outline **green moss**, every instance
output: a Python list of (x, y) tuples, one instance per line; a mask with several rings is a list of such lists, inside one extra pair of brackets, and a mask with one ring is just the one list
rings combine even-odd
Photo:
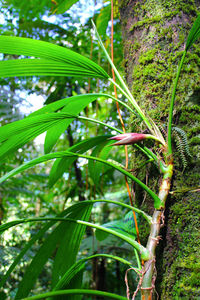
[(129, 2), (129, 0), (120, 0), (118, 1), (119, 9), (123, 9), (125, 6), (126, 8)]
[(143, 65), (147, 63), (148, 62), (152, 62), (155, 57), (156, 51), (156, 49), (151, 49), (149, 50), (144, 53), (139, 58), (139, 63), (143, 64)]
[(200, 145), (200, 135), (199, 135), (195, 137), (194, 137), (190, 140), (190, 144), (193, 145)]
[[(145, 51), (141, 51), (138, 60), (139, 63), (133, 69), (132, 77), (133, 79), (132, 92), (134, 96), (142, 106), (146, 109), (150, 110), (150, 117), (158, 119), (161, 117), (167, 117), (169, 103), (171, 96), (171, 91), (178, 64), (182, 55), (182, 51), (177, 51), (175, 55), (173, 51), (163, 49), (159, 49), (157, 45), (153, 49), (149, 49)], [(198, 67), (200, 60), (198, 54), (200, 48), (196, 47), (195, 52), (188, 53), (181, 77), (179, 83), (176, 96), (176, 103), (179, 103), (180, 109), (190, 99), (192, 90), (195, 90), (199, 88), (200, 82)], [(163, 115), (158, 117), (156, 112), (158, 108), (159, 116), (161, 110)], [(155, 108), (152, 108), (152, 101), (156, 103)], [(176, 111), (179, 108), (175, 106)], [(149, 105), (147, 102), (149, 98)], [(159, 46), (162, 46), (161, 42)]]
[(179, 14), (179, 12), (177, 9), (176, 11), (172, 11), (167, 13), (164, 15), (157, 15), (150, 18), (146, 18), (141, 21), (139, 21), (134, 24), (130, 27), (130, 31), (135, 30), (133, 29), (141, 27), (145, 25), (145, 26), (149, 25), (153, 23), (157, 23), (162, 21), (162, 23), (164, 19), (167, 18), (167, 19), (172, 18), (178, 14)]
[[(172, 243), (177, 244), (176, 252), (172, 253), (169, 250), (165, 253), (164, 264), (168, 266), (166, 272), (167, 275), (162, 285), (162, 299), (183, 299), (198, 299), (200, 291), (199, 283), (200, 281), (200, 226), (199, 222), (200, 216), (199, 210), (200, 204), (200, 200), (197, 193), (188, 193), (171, 207), (170, 215), (170, 228), (173, 228), (173, 232), (171, 232), (171, 236), (173, 239)], [(191, 180), (190, 176), (187, 180)], [(181, 183), (181, 179), (179, 183)], [(174, 258), (172, 258), (172, 254)]]

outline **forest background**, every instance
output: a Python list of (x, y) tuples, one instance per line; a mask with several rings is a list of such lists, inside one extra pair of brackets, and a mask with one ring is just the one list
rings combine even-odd
[[(197, 42), (188, 56), (177, 92), (174, 125), (184, 130), (187, 134), (191, 157), (186, 159), (177, 145), (178, 137), (174, 137), (175, 159), (175, 172), (172, 191), (165, 213), (165, 225), (162, 230), (157, 253), (158, 258), (156, 267), (158, 272), (156, 288), (162, 299), (196, 299), (199, 295), (200, 269), (199, 256), (199, 212), (200, 202), (198, 190), (199, 182), (199, 109), (200, 99), (199, 76), (199, 43)], [(114, 62), (118, 69), (125, 77), (131, 91), (143, 109), (148, 110), (150, 116), (163, 127), (167, 117), (169, 100), (180, 54), (191, 26), (198, 13), (200, 1), (124, 1), (114, 2)], [(0, 216), (3, 223), (19, 218), (46, 216), (56, 216), (72, 203), (104, 197), (129, 203), (124, 177), (110, 168), (102, 169), (100, 174), (93, 174), (91, 164), (88, 168), (85, 159), (74, 162), (69, 171), (57, 180), (48, 181), (49, 173), (53, 163), (49, 162), (26, 171), (26, 174), (13, 178), (0, 186)], [(52, 1), (11, 1), (1, 2), (1, 21), (0, 34), (11, 35), (39, 39), (67, 47), (95, 61), (111, 74), (111, 69), (107, 63), (103, 51), (99, 48), (97, 39), (93, 36), (91, 18), (96, 23), (98, 31), (109, 53), (111, 42), (110, 3), (101, 1), (78, 2), (65, 12), (59, 13), (56, 9), (56, 2)], [(36, 100), (41, 106), (66, 97), (89, 92), (98, 92), (113, 93), (113, 89), (101, 80), (91, 79), (77, 79), (66, 77), (20, 77), (9, 79), (1, 79), (1, 96), (0, 109), (1, 125), (23, 118), (28, 111), (34, 110)], [(95, 258), (85, 269), (83, 286), (113, 292), (124, 295), (126, 288), (124, 279), (126, 268), (119, 263), (103, 258)], [(33, 225), (28, 223), (5, 232), (1, 244), (1, 274), (5, 273), (8, 267), (24, 246), (24, 242), (29, 240), (40, 228), (40, 224)], [(106, 253), (111, 251), (125, 258), (133, 256), (131, 248), (127, 244), (110, 237), (99, 243), (88, 228), (79, 253), (80, 258), (100, 251)], [(86, 122), (84, 127), (81, 121), (76, 119), (68, 128), (54, 148), (55, 151), (61, 151), (88, 137), (89, 134), (94, 136), (106, 134), (110, 135), (110, 130), (105, 131), (99, 126)], [(43, 154), (43, 146), (38, 138), (36, 142), (32, 141), (8, 157), (5, 163), (1, 165), (1, 176), (20, 164)], [(83, 116), (93, 116), (115, 127), (121, 127), (115, 103), (108, 101), (95, 101), (85, 109)], [(27, 254), (11, 275), (1, 293), (1, 299), (14, 298), (18, 285), (30, 260), (36, 253), (43, 241), (41, 239)], [(130, 164), (139, 178), (150, 186), (157, 186), (156, 171), (149, 163), (142, 169), (143, 157), (132, 150)], [(122, 218), (122, 212), (118, 207), (106, 203), (95, 206), (92, 215), (92, 221), (100, 224)], [(50, 285), (53, 255), (48, 261), (32, 292), (34, 294), (48, 290)], [(142, 206), (146, 212), (151, 213), (153, 208), (147, 195), (138, 186), (133, 186), (136, 206)], [(126, 128), (133, 132), (137, 130), (137, 125), (127, 111), (123, 110), (122, 115)], [(106, 154), (109, 159), (125, 163), (124, 149), (118, 149)], [(139, 227), (142, 243), (146, 241), (148, 234), (146, 226), (141, 222)], [(132, 270), (129, 284), (133, 292), (137, 286), (136, 277)]]

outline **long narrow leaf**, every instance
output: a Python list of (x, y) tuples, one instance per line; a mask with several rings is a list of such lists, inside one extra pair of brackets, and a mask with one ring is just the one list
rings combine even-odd
[(50, 159), (66, 157), (80, 157), (85, 158), (89, 160), (95, 160), (105, 164), (114, 168), (135, 182), (145, 190), (154, 200), (154, 202), (155, 208), (159, 208), (162, 204), (161, 200), (159, 198), (153, 191), (137, 178), (131, 174), (127, 171), (116, 165), (108, 161), (103, 160), (99, 158), (81, 154), (68, 152), (69, 151), (65, 151), (61, 152), (57, 152), (45, 155), (30, 161), (22, 165), (6, 174), (2, 177), (0, 179), (0, 183), (1, 183), (7, 179), (19, 173), (40, 163), (50, 160)]
[[(88, 165), (88, 169), (90, 176), (95, 184), (97, 189), (98, 189), (100, 178), (102, 179), (103, 174), (109, 169), (113, 167), (103, 165), (102, 163), (93, 160), (89, 160)], [(91, 156), (96, 157), (98, 157), (104, 160), (107, 160), (109, 155), (109, 153), (112, 149), (112, 147), (107, 147), (113, 143), (112, 141), (107, 141), (96, 146), (93, 151), (92, 150)]]
[[(37, 240), (41, 238), (49, 228), (53, 226), (57, 221), (54, 220), (49, 222), (35, 235), (33, 237), (25, 246), (21, 251), (9, 268), (5, 275), (2, 276), (0, 283), (0, 289), (4, 285), (11, 273), (18, 264), (19, 263), (21, 259)], [(120, 202), (112, 200), (100, 199), (96, 199), (98, 200), (94, 200), (86, 201), (75, 204), (78, 208), (85, 205), (99, 203), (108, 203), (118, 205), (124, 208), (131, 210), (133, 210), (145, 218), (150, 225), (151, 223), (152, 218), (143, 211), (137, 208), (131, 206), (122, 202)], [(1, 225), (0, 230), (0, 234), (12, 226), (18, 225), (20, 223), (17, 221), (13, 221), (13, 224), (12, 222), (6, 225), (6, 224)], [(59, 217), (63, 218), (65, 216), (70, 212), (71, 208), (69, 208), (64, 211), (57, 217)]]
[[(28, 69), (29, 67), (29, 75), (58, 75), (59, 68), (61, 72), (59, 76), (63, 73), (65, 73), (65, 76), (89, 76), (101, 78), (108, 78), (108, 75), (102, 68), (92, 61), (70, 50), (60, 46), (42, 41), (25, 38), (9, 36), (0, 36), (0, 52), (8, 54), (31, 56), (35, 57), (42, 58), (42, 60), (27, 60), (27, 59), (7, 61), (0, 61), (0, 76), (16, 76), (21, 75), (21, 76), (28, 75)], [(46, 70), (53, 68), (53, 70), (49, 70), (49, 74)], [(35, 74), (32, 70), (33, 67), (35, 70)], [(14, 74), (16, 70), (16, 75)], [(11, 71), (7, 70), (10, 69)]]
[(62, 295), (72, 295), (76, 294), (83, 295), (92, 295), (107, 298), (119, 300), (127, 300), (127, 298), (119, 295), (107, 292), (99, 291), (95, 290), (77, 289), (67, 289), (69, 290), (65, 290), (49, 292), (45, 293), (30, 297), (25, 298), (22, 300), (34, 300), (45, 299), (49, 297), (57, 296)]
[(186, 42), (186, 46), (184, 51), (179, 65), (174, 83), (171, 100), (170, 103), (169, 117), (168, 124), (168, 154), (171, 155), (172, 155), (172, 124), (174, 105), (176, 95), (176, 91), (179, 79), (181, 72), (185, 59), (187, 52), (195, 41), (200, 37), (200, 14), (199, 14), (190, 31)]
[[(0, 149), (0, 156), (1, 160), (7, 155), (13, 151), (21, 147), (25, 144), (39, 135), (49, 129), (46, 139), (45, 144), (45, 149), (48, 153), (56, 142), (60, 135), (75, 118), (79, 118), (79, 119), (97, 123), (98, 124), (109, 127), (111, 130), (115, 130), (121, 133), (121, 131), (103, 122), (83, 117), (76, 116), (80, 111), (84, 109), (89, 103), (97, 99), (98, 95), (103, 97), (106, 95), (100, 94), (89, 94), (83, 95), (75, 96), (65, 99), (59, 101), (51, 104), (35, 112), (25, 119), (14, 122), (1, 127), (0, 130)], [(62, 111), (58, 113), (53, 112), (57, 110), (62, 108), (65, 107)]]
[[(104, 257), (118, 261), (130, 267), (132, 267), (132, 263), (120, 257), (108, 254), (96, 254), (82, 259), (78, 261), (74, 264), (71, 267), (63, 276), (58, 282), (56, 286), (55, 286), (53, 290), (58, 290), (69, 284), (72, 279), (73, 281), (74, 276), (79, 272), (80, 272), (85, 265), (85, 261), (86, 263), (87, 261), (97, 257)], [(139, 272), (139, 269), (135, 268), (136, 272), (138, 270)]]
[(54, 223), (50, 223), (50, 225), (53, 224), (58, 221), (64, 221), (63, 216), (64, 216), (68, 213), (71, 213), (71, 211), (73, 212), (75, 208), (78, 210), (80, 209), (81, 211), (81, 207), (79, 209), (79, 206), (82, 206), (93, 204), (99, 202), (105, 202), (114, 204), (119, 205), (134, 211), (140, 214), (147, 220), (149, 224), (151, 224), (152, 218), (146, 214), (146, 213), (139, 209), (131, 206), (124, 203), (119, 202), (111, 200), (101, 199), (103, 200), (100, 199), (96, 200), (90, 200), (79, 203), (74, 205), (69, 208), (59, 216), (58, 217), (46, 218), (37, 218), (21, 219), (13, 221), (0, 225), (0, 234), (12, 227), (28, 222), (34, 221), (38, 221), (49, 220), (54, 221)]
[(51, 123), (52, 122), (56, 121), (70, 117), (68, 113), (64, 112), (65, 113), (51, 113), (33, 116), (33, 117), (24, 118), (23, 120), (16, 121), (12, 123), (0, 127), (0, 141), (1, 143), (7, 140), (8, 140), (9, 137), (14, 136), (29, 129), (33, 128), (33, 127)]
[(54, 13), (58, 14), (62, 14), (71, 8), (73, 5), (74, 4), (78, 2), (78, 0), (63, 0), (65, 1), (61, 0), (63, 1), (57, 1), (58, 4), (57, 5), (54, 11)]
[[(98, 200), (87, 200), (93, 203), (104, 202), (113, 204), (121, 206), (130, 210), (132, 210), (136, 212), (142, 216), (149, 224), (150, 225), (151, 225), (152, 219), (152, 217), (147, 214), (143, 211), (137, 208), (130, 205), (126, 204), (125, 203), (112, 200), (100, 199), (96, 199)], [(83, 201), (86, 202), (88, 201)]]
[[(103, 226), (84, 221), (75, 219), (67, 218), (57, 218), (59, 217), (52, 218), (48, 217), (46, 218), (34, 218), (17, 220), (13, 222), (9, 222), (6, 224), (0, 226), (0, 232), (2, 232), (6, 230), (7, 229), (20, 224), (31, 222), (43, 222), (53, 220), (61, 221), (65, 223), (66, 222), (79, 224), (100, 230), (113, 235), (123, 240), (128, 243), (132, 246), (141, 254), (141, 258), (145, 260), (147, 260), (150, 258), (150, 254), (148, 250), (143, 246), (130, 237), (114, 230), (109, 228), (103, 227)], [(37, 252), (37, 256), (39, 255)], [(30, 275), (29, 273), (28, 276)]]
[(73, 66), (69, 66), (64, 63), (49, 60), (41, 59), (17, 59), (19, 60), (14, 60), (0, 61), (0, 77), (5, 77), (28, 76), (64, 76), (87, 77), (92, 78), (96, 77), (101, 78), (105, 78), (101, 75), (97, 74), (82, 67), (77, 66), (76, 68)]
[[(77, 115), (90, 103), (96, 100), (97, 99), (97, 95), (96, 94), (92, 94), (86, 95), (88, 94), (85, 95), (72, 97), (68, 98), (68, 100), (66, 104), (61, 111), (63, 113), (67, 113), (75, 115)], [(66, 129), (72, 121), (70, 118), (69, 120), (60, 120), (60, 122), (49, 130), (46, 135), (44, 147), (45, 153), (49, 153), (57, 141), (60, 136)]]
[(149, 129), (153, 134), (153, 129), (151, 123), (139, 106), (135, 99), (133, 97), (127, 86), (118, 71), (111, 59), (106, 49), (105, 48), (101, 39), (95, 25), (93, 21), (92, 22), (93, 26), (95, 33), (95, 34), (102, 49), (111, 66), (115, 73), (123, 88), (123, 89), (119, 86), (117, 85), (115, 81), (110, 78), (109, 77), (109, 81), (116, 85), (116, 87), (120, 88), (121, 92), (125, 95), (130, 102), (132, 104), (136, 111)]
[(102, 93), (91, 93), (93, 94), (87, 93), (89, 94), (83, 94), (70, 97), (60, 100), (54, 102), (49, 104), (34, 112), (29, 115), (29, 117), (30, 117), (44, 113), (51, 112), (55, 112), (60, 109), (67, 105), (69, 101), (80, 101), (80, 102), (84, 101), (86, 97), (93, 97), (91, 98), (96, 97), (95, 101), (97, 98), (111, 99), (118, 102), (119, 103), (123, 106), (127, 108), (130, 112), (134, 113), (134, 110), (133, 112), (132, 108), (122, 101), (118, 99), (117, 99), (111, 95)]
[(200, 14), (199, 14), (194, 23), (190, 31), (186, 42), (186, 47), (185, 49), (187, 52), (192, 45), (200, 36)]
[[(30, 291), (33, 287), (46, 262), (55, 250), (57, 247), (58, 249), (56, 256), (56, 260), (58, 258), (60, 246), (63, 250), (63, 243), (67, 244), (66, 243), (66, 236), (68, 237), (67, 242), (68, 248), (65, 253), (67, 258), (68, 258), (61, 268), (62, 269), (57, 272), (61, 275), (67, 271), (67, 270), (75, 261), (76, 256), (85, 230), (85, 226), (80, 226), (76, 221), (71, 223), (65, 222), (66, 218), (60, 218), (64, 221), (55, 228), (49, 235), (45, 241), (40, 248), (28, 267), (19, 286), (15, 299), (21, 299), (29, 294)], [(88, 203), (88, 205), (83, 205), (79, 206), (75, 205), (71, 206), (68, 210), (68, 214), (66, 216), (74, 219), (79, 218), (84, 220), (88, 220), (91, 212), (92, 205)], [(59, 218), (46, 218), (46, 221), (50, 220), (55, 221), (59, 219)], [(35, 221), (45, 221), (45, 218), (36, 218)], [(28, 222), (28, 219), (24, 220), (23, 219), (23, 223)]]
[[(53, 265), (52, 278), (52, 286), (55, 286), (59, 280), (71, 266), (76, 261), (76, 257), (78, 253), (83, 236), (85, 232), (85, 226), (77, 226), (77, 222), (73, 223), (75, 224), (68, 224), (67, 229), (63, 232), (63, 236), (56, 254)], [(70, 216), (69, 217), (76, 220), (79, 219), (87, 221), (90, 217), (93, 204), (89, 203), (84, 208), (84, 204), (82, 207), (82, 210), (72, 212)], [(74, 287), (80, 287), (75, 285), (74, 285)]]
[[(53, 220), (55, 221), (51, 221), (44, 225), (42, 229), (40, 229), (38, 233), (34, 235), (31, 239), (25, 246), (21, 251), (14, 261), (10, 266), (5, 275), (2, 276), (0, 283), (0, 289), (5, 284), (8, 278), (12, 272), (18, 264), (21, 259), (32, 246), (36, 241), (44, 236), (44, 235), (57, 221)], [(62, 218), (65, 217), (71, 211), (71, 207), (65, 210), (60, 214), (57, 216)], [(2, 230), (0, 230), (0, 234), (4, 232), (5, 230), (9, 228), (6, 224), (3, 224)], [(20, 224), (15, 221), (9, 225), (15, 225)], [(77, 203), (79, 204), (75, 204), (75, 205), (80, 207), (81, 209), (82, 203)]]
[(26, 144), (28, 142), (55, 125), (61, 120), (65, 119), (73, 121), (73, 119), (69, 118), (69, 114), (65, 113), (50, 113), (48, 114), (40, 115), (30, 118), (26, 118), (22, 120), (11, 123), (1, 127), (0, 130), (0, 159), (2, 160), (7, 155)]

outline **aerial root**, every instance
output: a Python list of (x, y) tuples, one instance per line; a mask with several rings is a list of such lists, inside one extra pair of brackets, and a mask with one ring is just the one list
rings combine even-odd
[[(148, 264), (146, 264), (146, 269), (143, 267), (141, 271), (139, 271), (134, 268), (130, 268), (126, 270), (125, 277), (126, 291), (126, 295), (128, 300), (130, 299), (130, 291), (128, 281), (128, 273), (130, 270), (134, 270), (140, 277), (139, 282), (135, 291), (132, 297), (132, 300), (135, 300), (135, 298), (137, 294), (140, 289), (143, 290), (154, 290), (155, 288), (156, 272), (157, 274), (156, 269), (154, 265), (155, 275), (153, 277), (152, 281), (152, 285), (151, 287), (143, 288), (141, 287), (145, 273), (146, 273), (153, 262), (155, 263), (155, 258), (153, 259), (148, 261)], [(158, 298), (158, 295), (156, 291), (157, 296)]]

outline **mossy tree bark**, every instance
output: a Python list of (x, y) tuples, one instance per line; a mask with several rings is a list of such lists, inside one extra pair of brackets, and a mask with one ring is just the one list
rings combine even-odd
[[(186, 59), (177, 90), (176, 103), (174, 111), (173, 126), (183, 129), (187, 134), (191, 155), (191, 159), (184, 154), (180, 145), (180, 138), (175, 135), (174, 152), (175, 174), (174, 174), (172, 190), (175, 191), (167, 201), (165, 213), (165, 225), (162, 232), (162, 239), (158, 245), (156, 264), (158, 274), (156, 282), (156, 288), (162, 299), (197, 299), (200, 295), (199, 283), (200, 265), (200, 226), (198, 221), (200, 217), (200, 199), (198, 191), (187, 191), (187, 188), (199, 186), (200, 163), (199, 150), (199, 142), (200, 82), (199, 70), (200, 64), (200, 43), (198, 42), (192, 48)], [(165, 130), (167, 125), (170, 99), (173, 82), (184, 47), (184, 42), (200, 7), (200, 1), (186, 0), (182, 1), (178, 0), (169, 1), (153, 0), (141, 1), (118, 0), (124, 45), (124, 62), (126, 79), (130, 89), (141, 107)], [(148, 180), (148, 184), (157, 188), (159, 183), (152, 178), (156, 170), (150, 167), (148, 176), (141, 169), (139, 175), (141, 179)], [(144, 204), (151, 212), (153, 208), (151, 200), (147, 197)], [(138, 189), (136, 202), (143, 202), (143, 193)], [(130, 131), (132, 131), (135, 123), (134, 116), (131, 116)]]

